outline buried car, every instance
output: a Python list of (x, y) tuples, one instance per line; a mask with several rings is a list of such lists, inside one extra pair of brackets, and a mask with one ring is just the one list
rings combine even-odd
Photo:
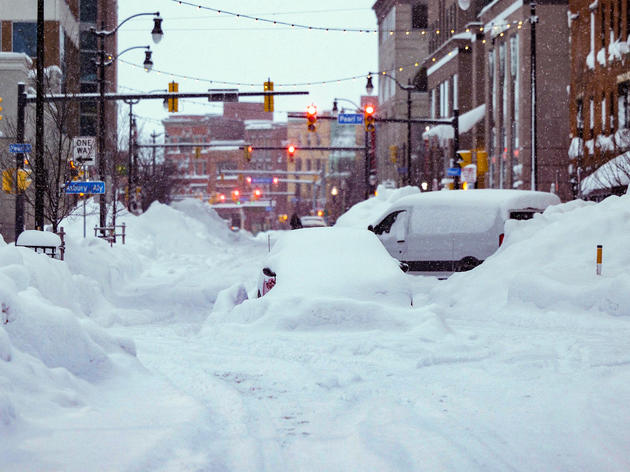
[(392, 256), (407, 263), (411, 272), (429, 275), (443, 275), (473, 269), (498, 250), (503, 241), (505, 222), (509, 219), (525, 220), (553, 205), (559, 204), (560, 200), (555, 194), (537, 191), (497, 189), (479, 189), (475, 190), (440, 191), (415, 194), (399, 199), (368, 229), (374, 232)]
[(335, 298), (348, 298), (360, 301), (370, 301), (407, 306), (411, 306), (410, 278), (404, 273), (405, 267), (388, 253), (376, 236), (367, 230), (355, 228), (322, 227), (296, 230), (284, 233), (276, 242), (259, 272), (257, 293), (259, 297), (269, 293), (275, 295)]

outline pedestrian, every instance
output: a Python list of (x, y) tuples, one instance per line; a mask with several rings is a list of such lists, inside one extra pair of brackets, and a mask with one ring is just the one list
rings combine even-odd
[(302, 224), (300, 219), (296, 212), (294, 212), (291, 217), (290, 219), (290, 223), (291, 229), (297, 229), (302, 228)]

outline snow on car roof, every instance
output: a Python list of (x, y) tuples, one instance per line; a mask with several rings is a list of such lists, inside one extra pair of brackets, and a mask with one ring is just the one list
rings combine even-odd
[(437, 206), (455, 203), (459, 206), (464, 206), (481, 209), (498, 206), (504, 215), (507, 216), (507, 212), (515, 209), (534, 208), (543, 210), (549, 206), (558, 204), (561, 202), (558, 196), (552, 193), (526, 190), (492, 189), (475, 189), (463, 191), (443, 191), (425, 192), (404, 197), (398, 200), (392, 209), (399, 208), (421, 202), (429, 202)]

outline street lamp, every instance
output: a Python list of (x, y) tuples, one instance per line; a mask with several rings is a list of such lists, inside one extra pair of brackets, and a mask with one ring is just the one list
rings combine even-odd
[[(99, 92), (99, 115), (98, 138), (98, 170), (100, 178), (104, 180), (106, 172), (105, 157), (104, 151), (105, 145), (105, 77), (106, 56), (104, 41), (107, 37), (113, 36), (123, 24), (134, 18), (141, 16), (154, 16), (154, 26), (151, 32), (153, 41), (157, 44), (162, 38), (164, 34), (161, 27), (162, 19), (158, 11), (153, 13), (138, 13), (127, 18), (112, 30), (105, 30), (105, 23), (101, 20), (101, 29), (90, 28), (90, 32), (98, 37), (99, 41), (98, 48), (98, 56), (99, 76), (98, 80)], [(106, 197), (103, 193), (100, 197), (99, 227), (104, 228), (106, 224)], [(147, 73), (152, 69), (153, 65), (151, 58), (151, 51), (146, 47), (144, 66)], [(127, 51), (139, 47), (133, 47), (122, 52), (113, 58), (111, 56), (109, 65), (122, 54)]]
[[(384, 72), (378, 75), (386, 77), (394, 81), (399, 88), (407, 92), (407, 160), (406, 184), (411, 185), (411, 92), (415, 91), (419, 92), (416, 86), (410, 83), (410, 82), (406, 85), (401, 84), (396, 78)], [(367, 75), (366, 91), (370, 96), (374, 89), (372, 81), (372, 72)]]

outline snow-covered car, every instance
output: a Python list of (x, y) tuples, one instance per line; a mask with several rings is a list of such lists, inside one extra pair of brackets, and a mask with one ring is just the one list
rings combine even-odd
[(299, 219), (303, 228), (322, 227), (326, 227), (327, 225), (323, 217), (319, 216), (304, 216)]
[(368, 229), (374, 232), (392, 256), (408, 264), (412, 272), (437, 275), (469, 270), (477, 266), (496, 251), (503, 242), (505, 222), (509, 219), (528, 220), (536, 213), (542, 213), (547, 207), (561, 203), (555, 194), (537, 191), (497, 189), (478, 189), (480, 190), (428, 192), (403, 197), (390, 206)]
[(259, 271), (258, 280), (258, 298), (270, 292), (275, 296), (298, 296), (336, 298), (347, 298), (363, 301), (372, 301), (395, 304), (401, 306), (410, 306), (411, 300), (409, 285), (410, 281), (399, 261), (392, 257), (373, 233), (364, 229), (352, 228), (325, 227), (322, 228), (301, 229), (284, 233), (274, 245)]

